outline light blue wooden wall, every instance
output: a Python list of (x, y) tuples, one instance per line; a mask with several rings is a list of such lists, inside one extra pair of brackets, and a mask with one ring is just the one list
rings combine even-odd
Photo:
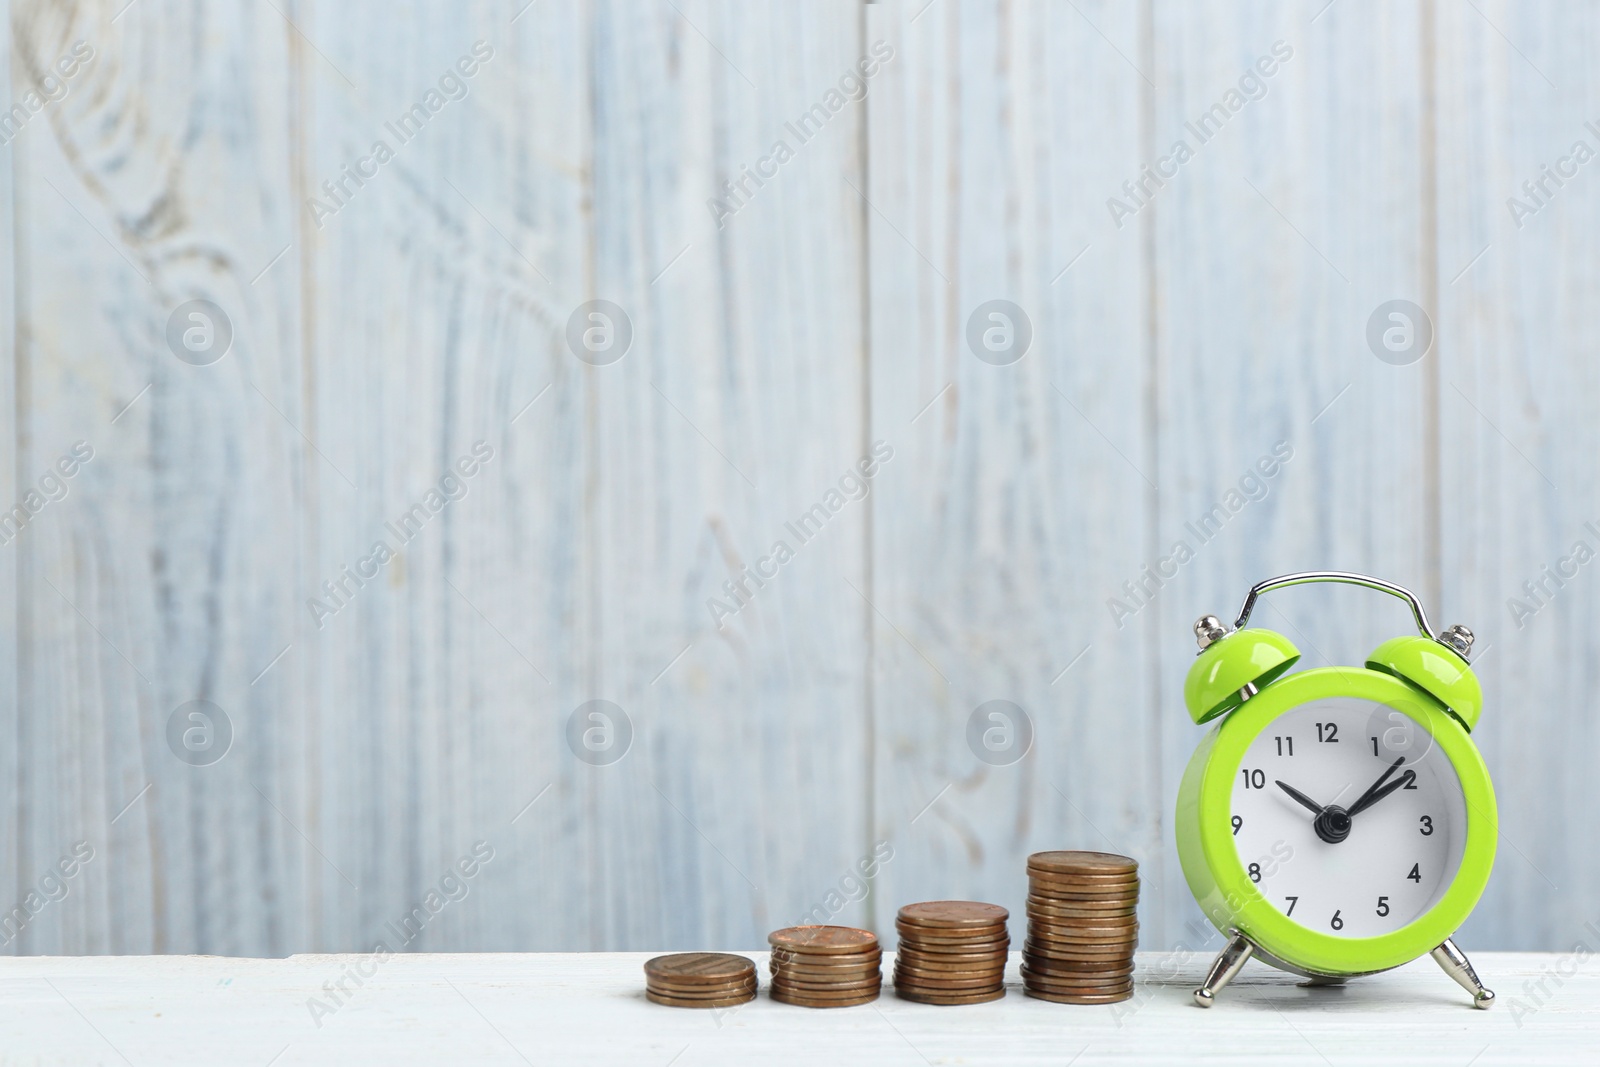
[[(1055, 846), (1118, 849), (1144, 863), (1144, 944), (1198, 944), (1205, 936), (1176, 866), (1168, 812), (1197, 734), (1180, 707), (1195, 615), (1232, 613), (1254, 579), (1305, 567), (1363, 569), (1413, 586), (1440, 620), (1474, 627), (1488, 705), (1478, 737), (1498, 783), (1504, 829), (1498, 869), (1463, 946), (1559, 949), (1596, 915), (1596, 564), (1519, 621), (1507, 605), (1600, 522), (1593, 335), (1600, 195), (1591, 163), (1518, 224), (1505, 202), (1580, 139), (1600, 149), (1599, 16), (1591, 6), (1495, 3), (1072, 3), (437, 2), (9, 0), (9, 86), (18, 101), (80, 40), (94, 55), (0, 150), (0, 505), (10, 507), (80, 440), (94, 456), (0, 553), (0, 905), (23, 900), (79, 841), (94, 855), (3, 947), (9, 953), (268, 953), (369, 948), (483, 841), (494, 854), (411, 943), (426, 950), (758, 947), (768, 929), (824, 914), (891, 934), (895, 906), (926, 897), (977, 896), (1021, 910), (1026, 854)], [(1352, 662), (1408, 624), (1398, 605), (1354, 591), (1295, 590), (1270, 599), (1261, 620), (1290, 632), (1311, 663)], [(480, 441), (492, 454), (453, 501), (331, 617), (307, 607)], [(990, 699), (1020, 704), (1037, 732), (1029, 757), (1007, 767), (980, 762), (967, 743), (968, 719)], [(165, 340), (173, 309), (195, 297), (220, 305), (235, 330), (229, 354), (203, 368), (178, 360)], [(1368, 316), (1392, 298), (1426, 308), (1437, 338), (1425, 359), (1394, 367), (1368, 349)], [(201, 698), (224, 709), (235, 740), (217, 764), (188, 766), (166, 741), (173, 710)], [(625, 708), (634, 738), (619, 762), (590, 766), (568, 747), (568, 717), (594, 698)], [(590, 366), (566, 342), (573, 310), (598, 297), (626, 309), (632, 345), (617, 363)], [(1033, 342), (1017, 363), (980, 362), (965, 339), (974, 310), (998, 298), (1025, 309)], [(1278, 446), (1292, 457), (1203, 545), (1185, 531)], [(1278, 42), (1289, 55), (1205, 144), (1186, 130)], [(1181, 137), (1195, 153), (1128, 218), (1107, 205)], [(1131, 616), (1108, 606), (1185, 537), (1196, 553)], [(339, 205), (322, 190), (381, 139), (395, 154)], [(732, 617), (715, 620), (707, 603), (754, 565), (773, 574)], [(445, 78), (436, 113), (403, 145), (387, 127)], [(803, 544), (787, 527), (831, 494), (839, 505)], [(828, 117), (804, 139), (789, 127), (819, 103)], [(476, 73), (448, 80), (480, 40)], [(878, 448), (871, 480), (848, 475)], [(794, 558), (761, 565), (780, 539)]]

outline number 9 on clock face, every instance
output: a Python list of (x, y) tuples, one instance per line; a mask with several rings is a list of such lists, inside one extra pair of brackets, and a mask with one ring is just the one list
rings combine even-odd
[(1266, 723), (1248, 744), (1233, 780), (1227, 823), (1238, 860), (1261, 899), (1298, 927), (1341, 938), (1371, 938), (1395, 932), (1430, 911), (1451, 885), (1461, 864), (1467, 833), (1467, 807), (1461, 781), (1449, 757), (1435, 745), (1426, 725), (1391, 705), (1352, 697), (1328, 697), (1289, 708)]

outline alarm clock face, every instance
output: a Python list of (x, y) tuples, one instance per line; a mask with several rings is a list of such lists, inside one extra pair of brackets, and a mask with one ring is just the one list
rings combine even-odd
[(1430, 910), (1450, 886), (1461, 863), (1467, 832), (1467, 811), (1461, 782), (1453, 765), (1421, 723), (1389, 705), (1348, 697), (1333, 697), (1295, 706), (1268, 722), (1250, 744), (1232, 783), (1230, 820), (1238, 858), (1263, 898), (1295, 924), (1336, 937), (1367, 938), (1394, 932)]

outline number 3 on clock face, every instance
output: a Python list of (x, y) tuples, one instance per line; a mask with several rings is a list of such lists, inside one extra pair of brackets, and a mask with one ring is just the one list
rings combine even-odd
[(1220, 721), (1196, 749), (1180, 787), (1176, 831), (1185, 875), (1198, 903), (1218, 929), (1240, 931), (1269, 959), (1310, 974), (1361, 975), (1399, 965), (1431, 951), (1457, 930), (1480, 897), (1492, 869), (1497, 831), (1496, 804), (1487, 769), (1465, 729), (1452, 713), (1405, 681), (1371, 669), (1331, 667), (1298, 672), (1274, 680)]
[(1464, 850), (1467, 813), (1459, 775), (1422, 724), (1389, 705), (1336, 696), (1291, 708), (1274, 718), (1248, 745), (1232, 789), (1228, 821), (1238, 859), (1266, 902), (1296, 924), (1344, 938), (1368, 938), (1397, 931), (1428, 911), (1452, 883)]

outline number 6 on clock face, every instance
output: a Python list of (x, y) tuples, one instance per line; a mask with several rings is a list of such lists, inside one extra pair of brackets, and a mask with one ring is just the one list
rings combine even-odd
[[(1449, 761), (1433, 751), (1425, 728), (1389, 706), (1338, 696), (1302, 705), (1280, 714), (1246, 749), (1226, 817), (1240, 863), (1265, 873), (1252, 880), (1268, 903), (1299, 923), (1349, 938), (1371, 937), (1398, 930), (1431, 908), (1458, 869), (1465, 841), (1466, 811), (1459, 778)], [(1332, 804), (1348, 810), (1383, 776), (1396, 787), (1349, 817), (1349, 833), (1343, 836), (1318, 823), (1320, 810)], [(1389, 739), (1404, 738), (1400, 747), (1384, 744), (1385, 733), (1366, 734), (1372, 722), (1383, 722)], [(1399, 730), (1390, 716), (1406, 721)], [(1316, 802), (1308, 806), (1294, 794)]]
[[(1301, 974), (1334, 979), (1380, 971), (1431, 953), (1483, 1008), (1493, 1001), (1450, 938), (1475, 906), (1492, 870), (1498, 827), (1494, 792), (1484, 762), (1469, 734), (1481, 711), (1482, 691), (1466, 660), (1472, 635), (1460, 626), (1431, 637), (1420, 603), (1402, 587), (1347, 572), (1304, 572), (1256, 584), (1231, 631), (1210, 615), (1195, 624), (1201, 650), (1185, 684), (1185, 702), (1195, 723), (1215, 722), (1192, 756), (1179, 789), (1175, 825), (1180, 860), (1190, 888), (1206, 916), (1231, 938), (1195, 997), (1205, 1007), (1248, 957)], [(1291, 673), (1300, 653), (1281, 633), (1244, 627), (1257, 596), (1265, 590), (1331, 580), (1377, 589), (1408, 600), (1420, 634), (1394, 638), (1373, 651), (1363, 667), (1328, 667)]]

